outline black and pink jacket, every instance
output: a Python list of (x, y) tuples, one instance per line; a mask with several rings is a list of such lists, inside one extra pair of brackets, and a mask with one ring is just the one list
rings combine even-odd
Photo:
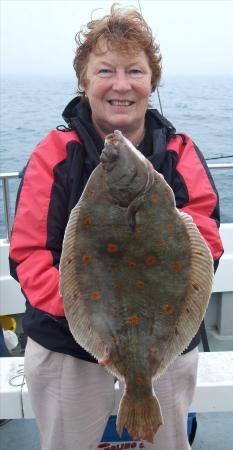
[[(99, 158), (103, 145), (103, 141), (94, 129), (91, 122), (91, 113), (87, 104), (75, 97), (65, 109), (63, 116), (68, 124), (68, 128), (62, 126), (52, 131), (38, 145), (33, 152), (24, 171), (17, 198), (16, 213), (10, 243), (10, 262), (11, 274), (20, 283), (22, 291), (26, 299), (26, 310), (23, 320), (24, 331), (27, 335), (46, 348), (90, 361), (96, 361), (75, 342), (70, 332), (64, 315), (63, 302), (58, 290), (59, 264), (64, 233), (71, 210), (79, 200), (89, 176), (99, 162)], [(144, 139), (138, 148), (151, 162), (157, 171), (161, 173), (174, 191), (177, 208), (190, 214), (206, 241), (213, 256), (216, 268), (223, 251), (218, 229), (220, 220), (218, 195), (209, 171), (202, 155), (196, 146), (187, 135), (175, 133), (173, 126), (155, 110), (148, 110), (146, 117), (146, 131)], [(197, 334), (186, 351), (193, 349), (200, 342)]]

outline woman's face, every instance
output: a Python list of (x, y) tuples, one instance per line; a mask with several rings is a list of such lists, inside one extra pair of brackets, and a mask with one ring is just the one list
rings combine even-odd
[(91, 52), (89, 58), (86, 72), (85, 93), (88, 98), (92, 112), (92, 120), (95, 127), (102, 137), (116, 129), (120, 130), (129, 136), (144, 134), (144, 119), (149, 97), (151, 92), (151, 71), (145, 51), (141, 51), (134, 55), (126, 55), (116, 51), (109, 51), (105, 45), (104, 53), (98, 54)]

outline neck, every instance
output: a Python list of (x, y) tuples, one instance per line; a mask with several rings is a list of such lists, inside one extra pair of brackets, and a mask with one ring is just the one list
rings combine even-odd
[(139, 129), (135, 130), (131, 130), (126, 127), (127, 128), (121, 127), (115, 127), (112, 129), (106, 129), (106, 130), (101, 127), (101, 128), (93, 121), (94, 128), (95, 128), (98, 133), (99, 133), (103, 140), (105, 140), (106, 135), (112, 133), (117, 129), (122, 132), (122, 133), (125, 137), (131, 141), (134, 146), (138, 146), (144, 137), (145, 131), (144, 122), (142, 125)]
[(143, 125), (143, 128), (139, 130), (138, 129), (135, 133), (125, 132), (125, 137), (131, 141), (134, 146), (138, 146), (141, 142), (145, 134), (145, 129)]

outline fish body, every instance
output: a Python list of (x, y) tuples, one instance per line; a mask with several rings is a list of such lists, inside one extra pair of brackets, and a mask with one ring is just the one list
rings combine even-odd
[(117, 421), (117, 430), (121, 434), (124, 426), (134, 439), (145, 439), (153, 443), (155, 433), (163, 421), (159, 404), (152, 387), (152, 379), (158, 379), (171, 362), (186, 348), (199, 327), (207, 307), (211, 292), (213, 277), (213, 262), (209, 249), (190, 216), (177, 210), (173, 192), (161, 175), (155, 171), (151, 164), (118, 130), (106, 138), (99, 164), (90, 177), (81, 198), (72, 211), (65, 233), (60, 268), (60, 290), (64, 303), (65, 313), (72, 333), (77, 342), (100, 361), (108, 350), (107, 370), (125, 382), (125, 391), (120, 404)]

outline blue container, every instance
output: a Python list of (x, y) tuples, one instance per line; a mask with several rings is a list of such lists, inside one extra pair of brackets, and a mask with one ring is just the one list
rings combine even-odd
[(121, 437), (120, 438), (116, 430), (116, 416), (114, 415), (115, 416), (110, 416), (105, 429), (101, 442), (109, 441), (116, 442), (120, 442), (122, 441), (127, 442), (132, 441), (132, 439), (129, 435), (126, 429), (123, 430), (123, 433)]
[(187, 430), (188, 436), (190, 436), (192, 431), (193, 421), (196, 417), (196, 413), (189, 413), (188, 415), (188, 419)]
[[(110, 416), (105, 429), (101, 442), (106, 442), (104, 441), (113, 442), (120, 442), (125, 441), (123, 442), (128, 442), (132, 441), (132, 439), (128, 433), (126, 429), (125, 428), (122, 435), (120, 438), (116, 430), (116, 416), (114, 415), (115, 416)], [(193, 428), (193, 422), (196, 418), (196, 413), (189, 413), (188, 416), (187, 429), (187, 433), (190, 438)]]

